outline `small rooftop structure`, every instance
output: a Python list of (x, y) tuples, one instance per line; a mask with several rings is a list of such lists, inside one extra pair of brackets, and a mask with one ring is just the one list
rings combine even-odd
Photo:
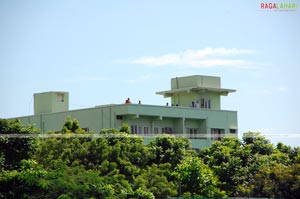
[(68, 111), (69, 109), (69, 94), (68, 92), (58, 91), (49, 91), (51, 92), (35, 93), (34, 96), (34, 114), (37, 115), (42, 114), (59, 112)]
[[(220, 100), (220, 96), (226, 96), (230, 93), (237, 91), (233, 89), (229, 89), (221, 88), (221, 81), (220, 77), (211, 76), (193, 75), (194, 76), (177, 77), (171, 79), (171, 90), (161, 91), (155, 93), (161, 95), (165, 97), (171, 97), (172, 105), (185, 106), (189, 106), (193, 102), (201, 102), (202, 108), (211, 108), (219, 110), (221, 109)], [(205, 106), (205, 101), (210, 104), (213, 104), (213, 106)]]

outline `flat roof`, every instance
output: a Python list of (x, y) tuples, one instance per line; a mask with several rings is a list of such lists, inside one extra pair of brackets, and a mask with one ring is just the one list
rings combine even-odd
[(64, 91), (48, 91), (46, 92), (34, 93), (33, 95), (45, 94), (54, 93), (64, 94), (68, 94), (70, 92)]
[(217, 88), (205, 87), (188, 87), (186, 88), (175, 89), (169, 90), (156, 92), (156, 94), (161, 95), (163, 95), (165, 97), (169, 97), (173, 95), (174, 94), (181, 93), (198, 92), (213, 92), (218, 93), (222, 95), (228, 95), (228, 93), (236, 92), (236, 90), (232, 89)]

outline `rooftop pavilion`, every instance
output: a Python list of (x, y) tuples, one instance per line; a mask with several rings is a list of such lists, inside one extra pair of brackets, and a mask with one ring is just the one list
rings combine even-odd
[(221, 88), (221, 81), (220, 77), (211, 76), (193, 75), (194, 76), (176, 77), (171, 79), (171, 90), (161, 91), (155, 93), (159, 95), (163, 95), (166, 98), (171, 96), (171, 102), (173, 106), (191, 106), (192, 102), (195, 103), (200, 103), (200, 108), (205, 108), (219, 110), (221, 109), (221, 105), (220, 96), (226, 96), (230, 93), (237, 92), (233, 89), (229, 89)]

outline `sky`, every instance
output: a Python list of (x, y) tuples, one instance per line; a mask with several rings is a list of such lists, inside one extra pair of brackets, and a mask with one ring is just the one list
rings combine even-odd
[(33, 115), (33, 93), (52, 91), (66, 91), (70, 93), (70, 110), (92, 107), (98, 105), (123, 103), (129, 96), (136, 104), (140, 99), (143, 104), (165, 105), (170, 99), (155, 94), (155, 92), (170, 89), (170, 78), (191, 75), (221, 76), (222, 88), (236, 89), (238, 91), (222, 98), (222, 110), (238, 110), (238, 126), (239, 136), (248, 131), (259, 131), (274, 143), (279, 141), (292, 146), (300, 146), (300, 94), (299, 90), (300, 80), (300, 0), (284, 1), (266, 1), (274, 3), (294, 3), (298, 6), (293, 9), (262, 9), (260, 4), (267, 2), (254, 0), (244, 1), (209, 1), (189, 0), (141, 1), (135, 0), (119, 1), (115, 0), (109, 1), (87, 0), (88, 1), (64, 0), (41, 1), (37, 0), (0, 0), (0, 118), (9, 118), (29, 115)]

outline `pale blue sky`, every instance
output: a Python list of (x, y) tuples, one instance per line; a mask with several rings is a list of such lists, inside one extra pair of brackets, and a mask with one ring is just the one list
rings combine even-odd
[(0, 5), (0, 83), (1, 94), (0, 117), (7, 118), (33, 114), (33, 93), (49, 91), (70, 91), (70, 109), (76, 109), (103, 104), (122, 103), (128, 97), (137, 103), (139, 99), (146, 104), (165, 104), (169, 100), (155, 94), (156, 91), (167, 90), (170, 86), (170, 78), (185, 75), (213, 75), (222, 77), (222, 87), (236, 89), (237, 92), (223, 98), (222, 109), (238, 110), (239, 134), (251, 130), (260, 131), (267, 135), (286, 134), (291, 137), (277, 136), (269, 137), (274, 142), (280, 141), (295, 146), (300, 146), (300, 96), (299, 92), (300, 78), (300, 0), (292, 1), (298, 4), (298, 9), (291, 11), (260, 10), (260, 1), (201, 1), (197, 0), (179, 1), (91, 1), (60, 0), (48, 1), (28, 1), (1, 0)]

